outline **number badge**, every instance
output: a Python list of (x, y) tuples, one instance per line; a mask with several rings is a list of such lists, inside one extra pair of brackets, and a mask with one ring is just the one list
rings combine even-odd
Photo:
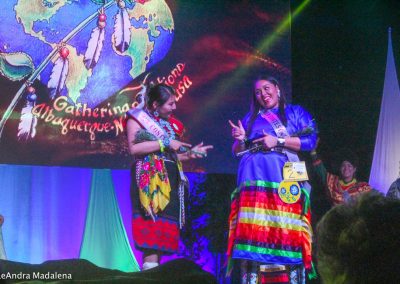
[(301, 162), (286, 162), (283, 168), (283, 176), (284, 180), (289, 181), (306, 181), (308, 180), (308, 176), (306, 168), (305, 162), (299, 161)]

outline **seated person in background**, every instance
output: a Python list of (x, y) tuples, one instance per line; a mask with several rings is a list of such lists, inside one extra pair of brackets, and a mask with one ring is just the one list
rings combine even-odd
[(386, 195), (386, 196), (391, 198), (400, 199), (400, 177), (399, 177), (392, 183)]
[(375, 191), (360, 195), (349, 202), (333, 207), (322, 219), (317, 228), (317, 250), (318, 270), (324, 283), (333, 283), (337, 284), (344, 283), (400, 283), (400, 263), (399, 259), (400, 251), (400, 200), (385, 197)]
[(340, 176), (335, 175), (327, 171), (323, 163), (319, 158), (315, 149), (310, 153), (313, 161), (313, 165), (317, 175), (325, 184), (328, 189), (330, 199), (333, 205), (336, 205), (344, 202), (348, 200), (353, 196), (363, 192), (367, 192), (371, 190), (371, 188), (369, 184), (365, 182), (361, 182), (357, 181), (356, 176), (358, 161), (357, 157), (350, 150), (343, 150), (339, 153), (340, 159), (340, 168), (339, 170)]

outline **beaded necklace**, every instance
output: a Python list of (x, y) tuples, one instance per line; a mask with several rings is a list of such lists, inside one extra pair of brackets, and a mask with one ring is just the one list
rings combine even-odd
[(157, 117), (152, 113), (147, 110), (146, 111), (153, 120), (154, 121), (165, 131), (170, 140), (175, 140), (176, 136), (175, 132), (172, 127), (169, 121), (164, 119), (160, 117)]
[(166, 130), (167, 134), (171, 140), (175, 140), (175, 132), (172, 127), (169, 121), (165, 120), (161, 118), (159, 118), (158, 124), (165, 130)]

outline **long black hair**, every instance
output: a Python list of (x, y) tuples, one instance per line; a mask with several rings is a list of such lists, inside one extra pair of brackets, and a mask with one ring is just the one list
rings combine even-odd
[(357, 170), (354, 174), (354, 178), (358, 177), (357, 176), (357, 172), (359, 168), (359, 159), (356, 153), (350, 149), (348, 148), (340, 148), (339, 150), (335, 152), (335, 157), (333, 160), (333, 166), (336, 170), (339, 176), (341, 175), (340, 168), (341, 170), (341, 166), (344, 161), (348, 161), (353, 167), (357, 168)]
[(159, 106), (161, 106), (166, 103), (171, 96), (175, 95), (174, 89), (171, 87), (163, 83), (161, 83), (150, 87), (147, 93), (146, 104), (148, 109), (151, 109), (153, 106), (153, 102), (157, 102)]
[(249, 136), (251, 132), (253, 124), (256, 118), (262, 107), (258, 101), (254, 90), (255, 83), (258, 81), (263, 80), (267, 81), (271, 83), (276, 87), (278, 87), (280, 91), (279, 104), (279, 112), (278, 114), (279, 118), (284, 125), (287, 126), (287, 119), (285, 113), (285, 108), (286, 100), (285, 95), (284, 95), (277, 79), (271, 76), (258, 76), (254, 82), (253, 83), (253, 94), (251, 98), (251, 102), (249, 114), (250, 114), (247, 123), (247, 131), (246, 135)]

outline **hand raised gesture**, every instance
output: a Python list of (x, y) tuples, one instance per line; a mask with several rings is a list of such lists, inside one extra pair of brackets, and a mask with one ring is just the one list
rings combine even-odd
[(229, 123), (232, 128), (232, 137), (237, 140), (239, 141), (243, 141), (246, 137), (246, 133), (244, 128), (240, 120), (238, 120), (238, 125), (236, 125), (230, 120), (229, 119)]

